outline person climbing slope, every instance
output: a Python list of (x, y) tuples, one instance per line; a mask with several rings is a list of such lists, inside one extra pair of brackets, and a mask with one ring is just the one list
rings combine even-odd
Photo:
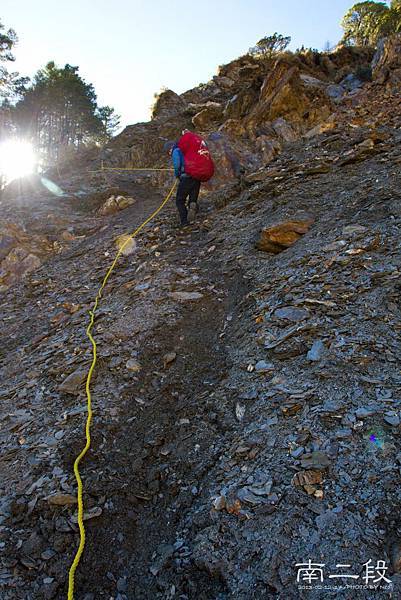
[[(169, 142), (164, 146), (171, 154), (175, 175), (179, 180), (176, 198), (176, 203), (180, 218), (181, 224), (183, 227), (194, 221), (195, 216), (198, 211), (198, 199), (201, 183), (209, 180), (214, 175), (214, 164), (206, 143), (200, 136), (188, 130), (184, 130), (181, 137), (177, 143)], [(188, 198), (188, 209), (186, 204)]]

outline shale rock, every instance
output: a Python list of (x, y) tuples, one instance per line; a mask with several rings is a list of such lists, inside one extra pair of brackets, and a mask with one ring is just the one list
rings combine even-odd
[(78, 395), (83, 389), (83, 385), (85, 381), (87, 375), (87, 371), (80, 368), (72, 373), (63, 381), (59, 387), (60, 392), (61, 392), (73, 395)]
[(299, 68), (286, 59), (279, 59), (265, 79), (261, 88), (258, 102), (244, 121), (247, 129), (250, 133), (255, 133), (262, 124), (274, 121), (279, 118), (284, 118), (300, 131), (307, 131), (320, 120), (327, 118), (331, 112), (330, 107), (330, 101), (323, 88), (319, 85), (314, 85), (301, 79)]
[(401, 33), (397, 34), (388, 38), (384, 38), (379, 41), (377, 51), (372, 62), (372, 69), (373, 79), (380, 84), (387, 84), (387, 86), (399, 86), (401, 82)]
[(203, 109), (192, 118), (192, 123), (200, 132), (204, 132), (212, 128), (216, 127), (216, 125), (222, 121), (223, 111), (223, 106), (219, 103), (213, 102), (209, 102), (204, 109)]

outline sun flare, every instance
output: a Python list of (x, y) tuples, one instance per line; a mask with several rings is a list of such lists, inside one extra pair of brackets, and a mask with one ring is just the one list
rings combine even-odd
[(26, 176), (35, 172), (37, 160), (32, 146), (27, 142), (16, 140), (10, 140), (5, 142), (0, 143), (0, 175), (4, 176), (7, 182)]

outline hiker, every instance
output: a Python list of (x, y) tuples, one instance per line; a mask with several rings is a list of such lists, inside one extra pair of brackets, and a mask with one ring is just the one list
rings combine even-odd
[[(169, 142), (165, 143), (165, 149), (169, 151), (171, 155), (173, 163), (175, 175), (179, 180), (176, 198), (176, 203), (179, 214), (182, 228), (193, 222), (198, 211), (198, 198), (202, 181), (207, 181), (213, 176), (214, 170), (214, 165), (206, 143), (200, 136), (188, 130), (184, 130), (181, 137), (177, 143)], [(186, 204), (188, 198), (188, 209)]]

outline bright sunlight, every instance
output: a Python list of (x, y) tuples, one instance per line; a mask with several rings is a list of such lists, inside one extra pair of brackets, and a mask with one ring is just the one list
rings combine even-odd
[(18, 140), (11, 140), (0, 143), (0, 174), (4, 176), (7, 182), (20, 178), (35, 172), (37, 160), (31, 144)]

